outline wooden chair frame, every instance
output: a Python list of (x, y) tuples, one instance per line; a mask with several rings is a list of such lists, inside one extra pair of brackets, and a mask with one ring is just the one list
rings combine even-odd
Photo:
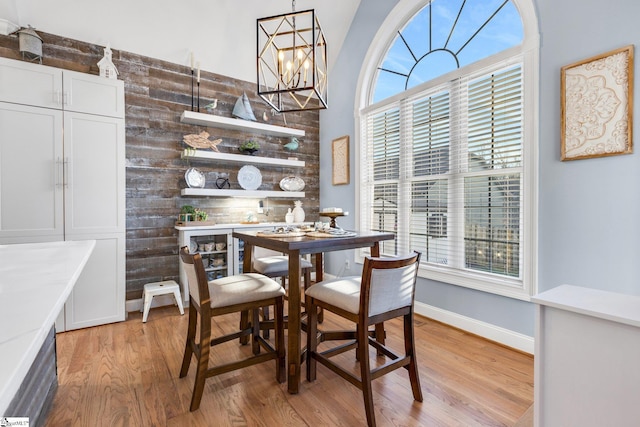
[[(419, 380), (414, 338), (413, 322), (415, 287), (420, 256), (417, 251), (410, 255), (399, 258), (379, 258), (365, 257), (363, 269), (360, 296), (359, 313), (355, 314), (307, 295), (306, 300), (308, 312), (307, 355), (307, 381), (316, 380), (317, 361), (362, 390), (368, 426), (376, 426), (371, 381), (403, 366), (408, 371), (414, 399), (421, 402), (423, 398)], [(372, 273), (374, 269), (395, 269), (412, 265), (416, 266), (413, 281), (410, 305), (372, 316), (368, 316)], [(401, 355), (384, 345), (384, 335), (376, 337), (381, 331), (369, 331), (370, 325), (380, 325), (387, 320), (402, 316), (404, 324), (404, 346), (405, 354)], [(321, 307), (355, 323), (357, 331), (318, 331), (317, 307)], [(329, 359), (356, 347), (356, 357), (360, 364), (360, 377), (348, 372)], [(369, 344), (377, 350), (377, 354), (387, 356), (389, 361), (371, 370), (369, 358)], [(319, 342), (349, 339), (346, 343), (318, 353), (317, 349)]]
[[(200, 299), (199, 303), (190, 293), (189, 318), (185, 348), (180, 373), (180, 379), (187, 375), (191, 362), (192, 354), (196, 357), (197, 364), (195, 382), (189, 411), (194, 411), (199, 408), (204, 389), (205, 380), (210, 377), (271, 360), (276, 359), (276, 379), (280, 384), (286, 380), (284, 335), (283, 324), (283, 296), (245, 303), (216, 308), (211, 308), (211, 299), (207, 277), (200, 254), (190, 254), (187, 247), (183, 247), (180, 252), (181, 259), (184, 263), (194, 265)], [(209, 367), (210, 347), (243, 337), (251, 337), (253, 355), (244, 359), (215, 366)], [(237, 312), (246, 312), (251, 313), (251, 319), (246, 323), (245, 327), (234, 333), (214, 338), (211, 335), (211, 318), (217, 316)], [(260, 308), (275, 305), (275, 347), (259, 335), (261, 327), (258, 313)], [(196, 328), (200, 316), (200, 331), (198, 340), (196, 340)], [(265, 353), (260, 352), (261, 348), (266, 349)]]

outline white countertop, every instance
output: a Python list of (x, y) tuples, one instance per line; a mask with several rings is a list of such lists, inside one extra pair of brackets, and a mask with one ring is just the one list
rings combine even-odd
[(531, 298), (532, 302), (542, 305), (561, 309), (577, 313), (633, 326), (640, 327), (640, 296), (622, 294), (601, 290), (570, 285), (562, 285), (541, 293)]
[(0, 416), (4, 413), (19, 388), (67, 299), (95, 246), (95, 240), (81, 241), (57, 242), (8, 245), (0, 245), (0, 296), (2, 321), (0, 323)]
[[(191, 230), (212, 230), (229, 229), (252, 228), (264, 228), (290, 226), (296, 226), (309, 225), (314, 223), (309, 222), (289, 224), (285, 222), (262, 222), (260, 223), (222, 223), (211, 225), (203, 225), (175, 226), (175, 229), (182, 231)], [(195, 220), (194, 224), (198, 222)]]

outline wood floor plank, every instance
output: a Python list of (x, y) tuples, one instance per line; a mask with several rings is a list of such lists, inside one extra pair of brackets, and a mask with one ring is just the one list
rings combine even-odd
[[(180, 316), (176, 307), (162, 307), (151, 310), (148, 322), (143, 324), (139, 313), (131, 313), (126, 322), (57, 334), (59, 387), (46, 423), (47, 427), (70, 426), (218, 426), (222, 427), (253, 426), (344, 426), (367, 425), (360, 390), (319, 365), (317, 380), (311, 384), (303, 379), (298, 395), (288, 394), (286, 384), (276, 383), (274, 361), (208, 379), (199, 411), (189, 412), (189, 406), (195, 375), (195, 365), (184, 379), (178, 378), (188, 317)], [(415, 323), (418, 362), (424, 402), (414, 402), (407, 371), (400, 369), (373, 382), (374, 405), (378, 426), (426, 426), (433, 427), (514, 426), (533, 403), (533, 357), (429, 319), (417, 317)], [(211, 361), (215, 363), (248, 354), (250, 347), (231, 342), (212, 352)], [(402, 326), (400, 321), (387, 322), (387, 341), (392, 348), (402, 349)], [(212, 326), (214, 333), (229, 332), (238, 324), (237, 316), (222, 316)], [(337, 356), (336, 360), (357, 374), (358, 370), (354, 351)], [(324, 328), (350, 328), (349, 324), (326, 312)], [(373, 356), (372, 364), (383, 363), (384, 359)]]

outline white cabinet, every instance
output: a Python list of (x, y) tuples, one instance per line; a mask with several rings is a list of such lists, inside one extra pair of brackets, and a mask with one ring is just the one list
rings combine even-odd
[(588, 427), (611, 426), (638, 426), (640, 418), (640, 406), (637, 401), (640, 390), (640, 370), (637, 365), (640, 358), (640, 296), (619, 294), (601, 290), (568, 285), (562, 285), (537, 295), (531, 299), (536, 305), (535, 362), (534, 426), (573, 426)]
[(57, 331), (67, 330), (124, 320), (125, 316), (125, 156), (124, 82), (4, 58), (0, 58), (0, 243), (23, 243), (62, 240), (97, 240), (96, 248), (75, 287), (56, 326)]
[(14, 243), (24, 238), (23, 243), (39, 241), (63, 240), (64, 234), (63, 183), (63, 126), (62, 111), (0, 102), (0, 239), (5, 243)]
[(124, 118), (124, 89), (121, 81), (99, 78), (97, 76), (4, 58), (0, 58), (0, 99), (5, 102), (50, 108)]
[(73, 191), (65, 192), (65, 235), (80, 235), (125, 232), (125, 172), (124, 163), (125, 137), (124, 120), (115, 118), (73, 112), (65, 113), (64, 128), (65, 135), (64, 148), (64, 175), (66, 188)]
[(0, 94), (2, 101), (20, 104), (61, 109), (63, 104), (62, 70), (50, 67), (3, 58), (0, 58)]
[[(224, 224), (209, 226), (175, 226), (179, 232), (178, 241), (179, 248), (186, 246), (197, 250), (202, 256), (209, 280), (242, 273), (244, 250), (244, 242), (232, 237), (232, 233), (237, 230), (252, 231), (270, 230), (274, 227), (289, 225), (282, 223), (265, 223), (260, 225), (232, 224)], [(179, 263), (180, 279), (184, 301), (189, 299), (188, 285), (186, 273)], [(255, 247), (254, 255), (258, 257), (279, 254), (268, 249)], [(209, 250), (206, 245), (224, 243), (225, 247), (212, 248)]]
[[(233, 229), (227, 229), (218, 227), (213, 228), (179, 227), (179, 249), (185, 246), (190, 247), (192, 252), (198, 251), (201, 254), (209, 280), (212, 280), (232, 275), (237, 268), (234, 256), (232, 233)], [(183, 300), (189, 300), (188, 282), (186, 274), (180, 262), (179, 264), (180, 281), (182, 285)]]

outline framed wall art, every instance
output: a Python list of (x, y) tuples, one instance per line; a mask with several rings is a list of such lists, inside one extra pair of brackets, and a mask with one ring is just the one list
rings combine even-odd
[(333, 166), (332, 185), (344, 185), (349, 184), (350, 177), (349, 156), (349, 136), (342, 136), (332, 141), (332, 162)]
[(622, 48), (562, 67), (561, 72), (561, 161), (573, 160), (632, 153), (633, 66), (634, 46), (630, 45)]

